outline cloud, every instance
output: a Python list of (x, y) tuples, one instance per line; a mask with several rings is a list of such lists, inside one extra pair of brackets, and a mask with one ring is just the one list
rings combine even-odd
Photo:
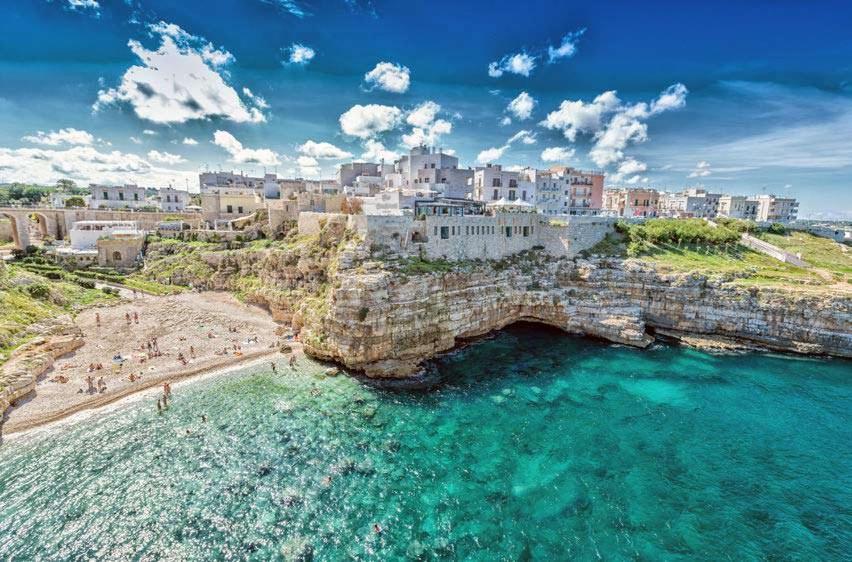
[(512, 124), (512, 120), (509, 116), (505, 116), (500, 120), (499, 125), (502, 126), (507, 126)]
[(142, 144), (143, 142), (142, 140), (137, 137), (133, 136), (130, 136), (129, 138), (131, 142), (132, 142), (135, 144)]
[(301, 5), (294, 0), (259, 0), (263, 3), (272, 5), (300, 19), (310, 15)]
[(413, 126), (409, 133), (402, 136), (402, 143), (409, 148), (422, 145), (433, 145), (437, 144), (441, 136), (452, 132), (452, 123), (446, 120), (436, 118), (442, 107), (433, 101), (427, 101), (420, 104), (410, 111), (406, 117), (406, 123)]
[(535, 134), (527, 130), (521, 130), (508, 139), (505, 144), (499, 147), (491, 147), (480, 152), (477, 156), (477, 162), (481, 164), (490, 163), (500, 159), (504, 154), (515, 142), (520, 141), (524, 144), (532, 144), (536, 143)]
[(317, 159), (310, 156), (301, 155), (297, 159), (297, 163), (299, 167), (299, 175), (302, 177), (316, 177), (320, 176), (321, 172)]
[(372, 162), (376, 162), (384, 160), (386, 162), (392, 162), (399, 159), (400, 155), (398, 153), (388, 149), (381, 142), (374, 140), (367, 140), (364, 144), (364, 153), (362, 153), (361, 158)]
[(517, 133), (508, 139), (507, 144), (512, 144), (517, 141), (521, 141), (524, 145), (525, 144), (529, 145), (537, 143), (536, 135), (530, 131), (526, 130), (522, 130)]
[(490, 163), (500, 159), (506, 151), (511, 147), (508, 143), (500, 147), (494, 147), (481, 151), (477, 156), (477, 162), (481, 164)]
[(182, 156), (166, 152), (161, 152), (154, 150), (150, 150), (147, 155), (150, 161), (159, 163), (172, 165), (182, 163), (186, 161)]
[(498, 61), (490, 63), (488, 67), (488, 75), (491, 77), (500, 77), (507, 72), (528, 77), (536, 66), (536, 57), (523, 52), (504, 56)]
[(647, 170), (647, 166), (645, 163), (638, 161), (633, 158), (627, 158), (620, 163), (616, 172), (608, 177), (608, 180), (615, 183), (620, 183), (635, 184), (640, 182), (647, 183), (649, 178), (639, 175)]
[(566, 139), (574, 142), (578, 133), (594, 133), (601, 129), (603, 116), (616, 110), (621, 102), (614, 91), (608, 91), (599, 95), (590, 103), (579, 100), (570, 101), (564, 99), (556, 111), (549, 113), (541, 125), (548, 129), (561, 130)]
[(182, 142), (182, 144), (187, 145), (193, 146), (198, 145), (198, 141), (194, 139), (189, 137), (185, 137)]
[(67, 0), (67, 5), (71, 10), (76, 11), (89, 11), (93, 12), (96, 16), (100, 15), (100, 3), (96, 0)]
[(144, 130), (143, 131), (143, 135), (151, 136), (155, 136), (159, 134), (155, 131), (150, 129), (146, 129)]
[(567, 147), (548, 147), (543, 150), (540, 156), (541, 160), (545, 162), (564, 162), (572, 158), (575, 153), (575, 149)]
[(266, 100), (262, 97), (253, 93), (248, 87), (243, 87), (242, 92), (248, 99), (252, 101), (253, 105), (259, 109), (268, 109), (269, 105)]
[(680, 108), (685, 105), (688, 91), (684, 85), (678, 83), (669, 87), (649, 104), (642, 102), (631, 104), (624, 104), (618, 97), (615, 91), (608, 91), (599, 95), (590, 103), (579, 100), (564, 100), (556, 111), (549, 113), (544, 121), (540, 123), (544, 128), (560, 130), (566, 138), (573, 142), (580, 133), (593, 134), (594, 144), (588, 155), (598, 166), (606, 166), (619, 162), (625, 158), (624, 150), (628, 145), (646, 141), (648, 137), (646, 119), (664, 112)]
[(395, 106), (369, 104), (367, 105), (356, 105), (340, 115), (339, 122), (342, 130), (345, 134), (363, 139), (371, 138), (378, 134), (394, 129), (401, 123), (403, 112)]
[(109, 105), (129, 104), (139, 118), (156, 123), (168, 124), (216, 118), (241, 123), (260, 123), (266, 120), (261, 108), (248, 106), (218, 71), (218, 67), (233, 61), (233, 56), (186, 32), (176, 25), (161, 22), (149, 26), (150, 31), (161, 39), (157, 51), (147, 50), (139, 41), (131, 40), (127, 44), (142, 64), (132, 66), (125, 72), (118, 87), (99, 91), (97, 100), (93, 107), (96, 112)]
[(537, 101), (525, 91), (523, 91), (507, 105), (507, 110), (519, 120), (525, 120), (530, 118)]
[(379, 88), (386, 91), (396, 93), (403, 93), (408, 90), (410, 83), (410, 72), (408, 68), (401, 65), (383, 61), (378, 63), (373, 70), (365, 74), (364, 79), (368, 85), (368, 89)]
[(692, 171), (688, 176), (690, 178), (695, 178), (704, 177), (708, 176), (712, 174), (711, 166), (709, 162), (701, 160), (697, 163), (695, 167)]
[(297, 65), (304, 66), (311, 62), (316, 54), (315, 50), (312, 48), (298, 43), (294, 43), (290, 46), (282, 50), (286, 58), (282, 63), (286, 65)]
[(341, 159), (350, 158), (352, 154), (328, 142), (316, 142), (312, 140), (308, 140), (297, 149), (300, 154), (310, 157), (321, 159)]
[(217, 130), (214, 134), (213, 143), (218, 146), (226, 150), (231, 156), (230, 161), (237, 163), (248, 163), (271, 166), (280, 164), (280, 160), (275, 152), (269, 149), (250, 149), (246, 148), (231, 134), (225, 131)]
[(4, 174), (14, 178), (18, 181), (45, 184), (52, 184), (62, 178), (70, 178), (82, 183), (89, 182), (111, 184), (136, 183), (142, 185), (157, 186), (172, 183), (183, 184), (186, 180), (197, 181), (197, 173), (174, 170), (154, 165), (138, 155), (116, 151), (102, 152), (91, 146), (75, 146), (67, 149), (20, 148), (18, 149), (0, 148), (0, 168)]
[(52, 131), (48, 133), (40, 131), (33, 135), (24, 136), (21, 140), (25, 142), (50, 146), (57, 146), (61, 144), (74, 145), (91, 145), (94, 141), (94, 137), (86, 131), (80, 130), (73, 128), (65, 128), (58, 131)]
[(584, 28), (577, 31), (568, 33), (562, 38), (561, 43), (558, 47), (548, 47), (548, 62), (552, 63), (559, 59), (572, 57), (576, 52), (577, 48), (577, 44), (581, 36), (585, 33), (586, 29)]

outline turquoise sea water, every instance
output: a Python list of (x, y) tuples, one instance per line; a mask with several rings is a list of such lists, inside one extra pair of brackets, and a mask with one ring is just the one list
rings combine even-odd
[(539, 327), (517, 325), (436, 363), (443, 384), (427, 392), (377, 390), (348, 377), (321, 378), (322, 367), (275, 375), (260, 367), (179, 387), (170, 411), (159, 417), (151, 400), (140, 401), (45, 432), (6, 441), (0, 448), (0, 560), (115, 560), (290, 559), (311, 553), (316, 560), (366, 559), (371, 560), (848, 560), (852, 549), (852, 362), (760, 354), (717, 356), (665, 345), (642, 351), (569, 336)]

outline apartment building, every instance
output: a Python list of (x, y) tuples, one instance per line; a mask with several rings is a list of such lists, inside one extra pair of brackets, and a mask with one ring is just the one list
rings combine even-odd
[(171, 187), (158, 189), (159, 206), (162, 211), (171, 212), (182, 212), (189, 203), (189, 193), (184, 190), (178, 190)]
[(536, 204), (536, 182), (530, 180), (527, 174), (522, 176), (521, 172), (504, 170), (500, 164), (489, 164), (484, 167), (479, 167), (474, 170), (473, 179), (473, 199), (482, 202), (491, 202), (503, 199), (507, 201), (524, 201), (532, 204)]
[(794, 198), (790, 198), (778, 197), (774, 195), (760, 195), (755, 198), (757, 204), (756, 213), (756, 220), (759, 222), (781, 222), (783, 223), (795, 221), (797, 217), (799, 202)]
[(623, 217), (657, 217), (659, 213), (659, 202), (660, 194), (657, 190), (648, 188), (622, 188), (620, 189), (608, 189), (604, 191), (604, 198), (603, 209), (616, 216)]
[(757, 214), (757, 201), (753, 198), (740, 195), (722, 195), (719, 200), (718, 216), (748, 220), (756, 220)]
[(153, 205), (146, 200), (146, 188), (134, 185), (112, 186), (94, 184), (90, 184), (89, 188), (91, 194), (89, 205), (91, 209), (137, 209)]

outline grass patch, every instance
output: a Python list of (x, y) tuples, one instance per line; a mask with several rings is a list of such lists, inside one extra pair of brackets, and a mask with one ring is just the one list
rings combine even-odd
[(816, 267), (827, 270), (848, 281), (852, 280), (852, 249), (846, 250), (839, 244), (829, 239), (798, 231), (792, 231), (785, 235), (772, 234), (767, 232), (759, 234), (761, 239), (793, 254), (801, 254), (805, 261)]

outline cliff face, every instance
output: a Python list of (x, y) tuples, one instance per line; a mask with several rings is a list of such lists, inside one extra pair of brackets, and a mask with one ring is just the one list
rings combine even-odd
[(146, 271), (155, 279), (167, 269), (171, 278), (203, 288), (235, 291), (248, 301), (267, 305), (278, 320), (292, 323), (300, 332), (306, 351), (317, 357), (335, 361), (374, 377), (406, 377), (416, 372), (421, 361), (453, 348), (459, 339), (482, 335), (522, 319), (551, 324), (570, 333), (588, 335), (635, 346), (648, 346), (655, 330), (693, 335), (725, 336), (780, 350), (852, 357), (852, 302), (847, 293), (835, 295), (767, 288), (747, 287), (694, 274), (663, 274), (638, 261), (611, 259), (590, 261), (552, 260), (534, 251), (498, 262), (469, 262), (435, 269), (406, 267), (405, 263), (370, 262), (371, 250), (347, 239), (345, 232), (324, 229), (318, 238), (288, 246), (261, 250), (205, 251), (179, 258), (180, 268), (165, 268), (163, 256)]
[(330, 311), (315, 324), (307, 324), (302, 336), (308, 351), (316, 356), (338, 361), (376, 377), (398, 377), (413, 374), (422, 360), (455, 347), (457, 339), (481, 335), (522, 319), (554, 325), (571, 333), (589, 335), (636, 346), (647, 346), (653, 339), (647, 331), (657, 329), (675, 332), (727, 336), (781, 350), (852, 357), (852, 308), (848, 297), (821, 296), (775, 290), (746, 288), (696, 275), (664, 275), (638, 263), (615, 260), (591, 262), (552, 261), (531, 258), (501, 270), (485, 264), (461, 273), (423, 274), (406, 278), (387, 271), (339, 272), (340, 284), (330, 296)]

